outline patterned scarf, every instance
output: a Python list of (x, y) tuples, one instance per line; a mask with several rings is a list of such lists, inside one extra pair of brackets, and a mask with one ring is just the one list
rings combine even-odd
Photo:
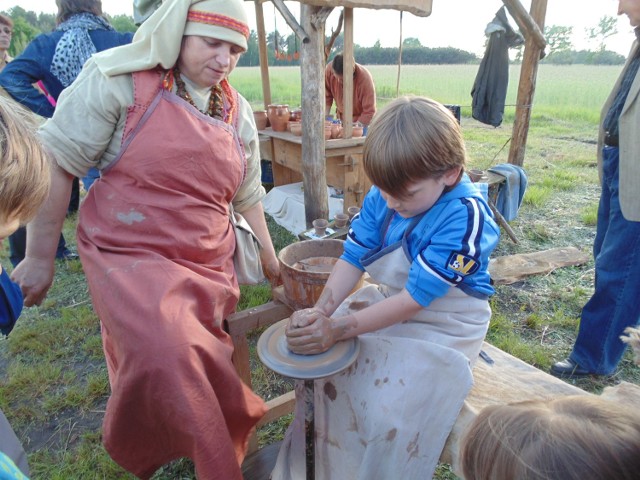
[(51, 72), (61, 83), (65, 87), (69, 86), (75, 79), (80, 72), (85, 62), (97, 51), (89, 35), (89, 30), (115, 30), (105, 19), (90, 13), (81, 13), (72, 16), (67, 20), (59, 25), (55, 30), (64, 32), (56, 47), (51, 66)]

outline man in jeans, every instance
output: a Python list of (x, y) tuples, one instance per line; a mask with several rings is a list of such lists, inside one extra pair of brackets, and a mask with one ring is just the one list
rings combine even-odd
[[(551, 374), (561, 377), (571, 378), (589, 375), (609, 375), (614, 373), (627, 345), (620, 340), (625, 328), (640, 324), (640, 86), (640, 44), (636, 38), (624, 69), (602, 110), (598, 146), (598, 164), (602, 188), (598, 212), (596, 237), (594, 243), (595, 273), (595, 292), (582, 311), (579, 332), (573, 350), (568, 358), (552, 365)], [(640, 0), (619, 0), (618, 14), (626, 14), (635, 30), (636, 36), (640, 38)]]

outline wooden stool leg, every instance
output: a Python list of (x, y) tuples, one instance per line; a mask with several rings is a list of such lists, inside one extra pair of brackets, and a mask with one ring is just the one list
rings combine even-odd
[(315, 428), (314, 405), (314, 380), (304, 380), (305, 394), (305, 450), (306, 472), (306, 480), (315, 480)]

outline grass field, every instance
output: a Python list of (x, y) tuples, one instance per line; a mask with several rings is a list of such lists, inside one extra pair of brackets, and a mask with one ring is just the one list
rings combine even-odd
[[(133, 479), (110, 460), (100, 443), (101, 423), (109, 387), (99, 333), (99, 324), (91, 305), (80, 262), (58, 263), (55, 283), (44, 306), (27, 309), (10, 338), (0, 340), (0, 407), (10, 419), (29, 454), (33, 479)], [(599, 194), (595, 145), (599, 111), (621, 67), (540, 66), (524, 165), (530, 182), (519, 216), (511, 224), (521, 242), (516, 245), (504, 234), (495, 256), (571, 245), (590, 253), (595, 232), (594, 219)], [(575, 338), (580, 311), (593, 290), (593, 261), (585, 265), (561, 269), (508, 286), (499, 286), (491, 302), (494, 313), (488, 338), (496, 346), (543, 370), (568, 354)], [(462, 108), (462, 124), (471, 168), (485, 168), (507, 161), (518, 78), (518, 66), (512, 68), (504, 125), (496, 129), (470, 119), (471, 89), (478, 66), (414, 66), (402, 68), (400, 93), (422, 94)], [(273, 102), (300, 105), (298, 70), (293, 68), (271, 68)], [(593, 393), (624, 380), (640, 385), (640, 373), (628, 354), (623, 360), (618, 373), (612, 378), (588, 378), (572, 383)], [(245, 68), (234, 71), (232, 82), (257, 108), (262, 105), (259, 69)], [(289, 387), (287, 383), (254, 362), (254, 384), (258, 393), (267, 399)], [(372, 67), (381, 106), (395, 96), (397, 71), (395, 67)], [(195, 479), (191, 462), (182, 460), (165, 467), (154, 476), (154, 480)], [(270, 295), (268, 287), (243, 287), (240, 309), (266, 302)], [(287, 421), (260, 430), (260, 441), (265, 444), (281, 437)], [(272, 221), (270, 227), (277, 250), (295, 239)], [(65, 236), (73, 246), (76, 217), (65, 222)], [(443, 464), (435, 477), (442, 480), (456, 478)], [(9, 266), (5, 245), (0, 254), (2, 265)]]

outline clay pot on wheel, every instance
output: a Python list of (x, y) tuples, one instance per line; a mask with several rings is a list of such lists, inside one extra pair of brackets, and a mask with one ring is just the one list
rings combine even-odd
[(267, 115), (272, 127), (273, 131), (281, 132), (285, 132), (287, 129), (287, 125), (290, 116), (289, 105), (268, 105)]
[(257, 129), (259, 130), (263, 130), (268, 127), (269, 121), (268, 116), (266, 110), (260, 110), (258, 111), (254, 111), (253, 113)]

